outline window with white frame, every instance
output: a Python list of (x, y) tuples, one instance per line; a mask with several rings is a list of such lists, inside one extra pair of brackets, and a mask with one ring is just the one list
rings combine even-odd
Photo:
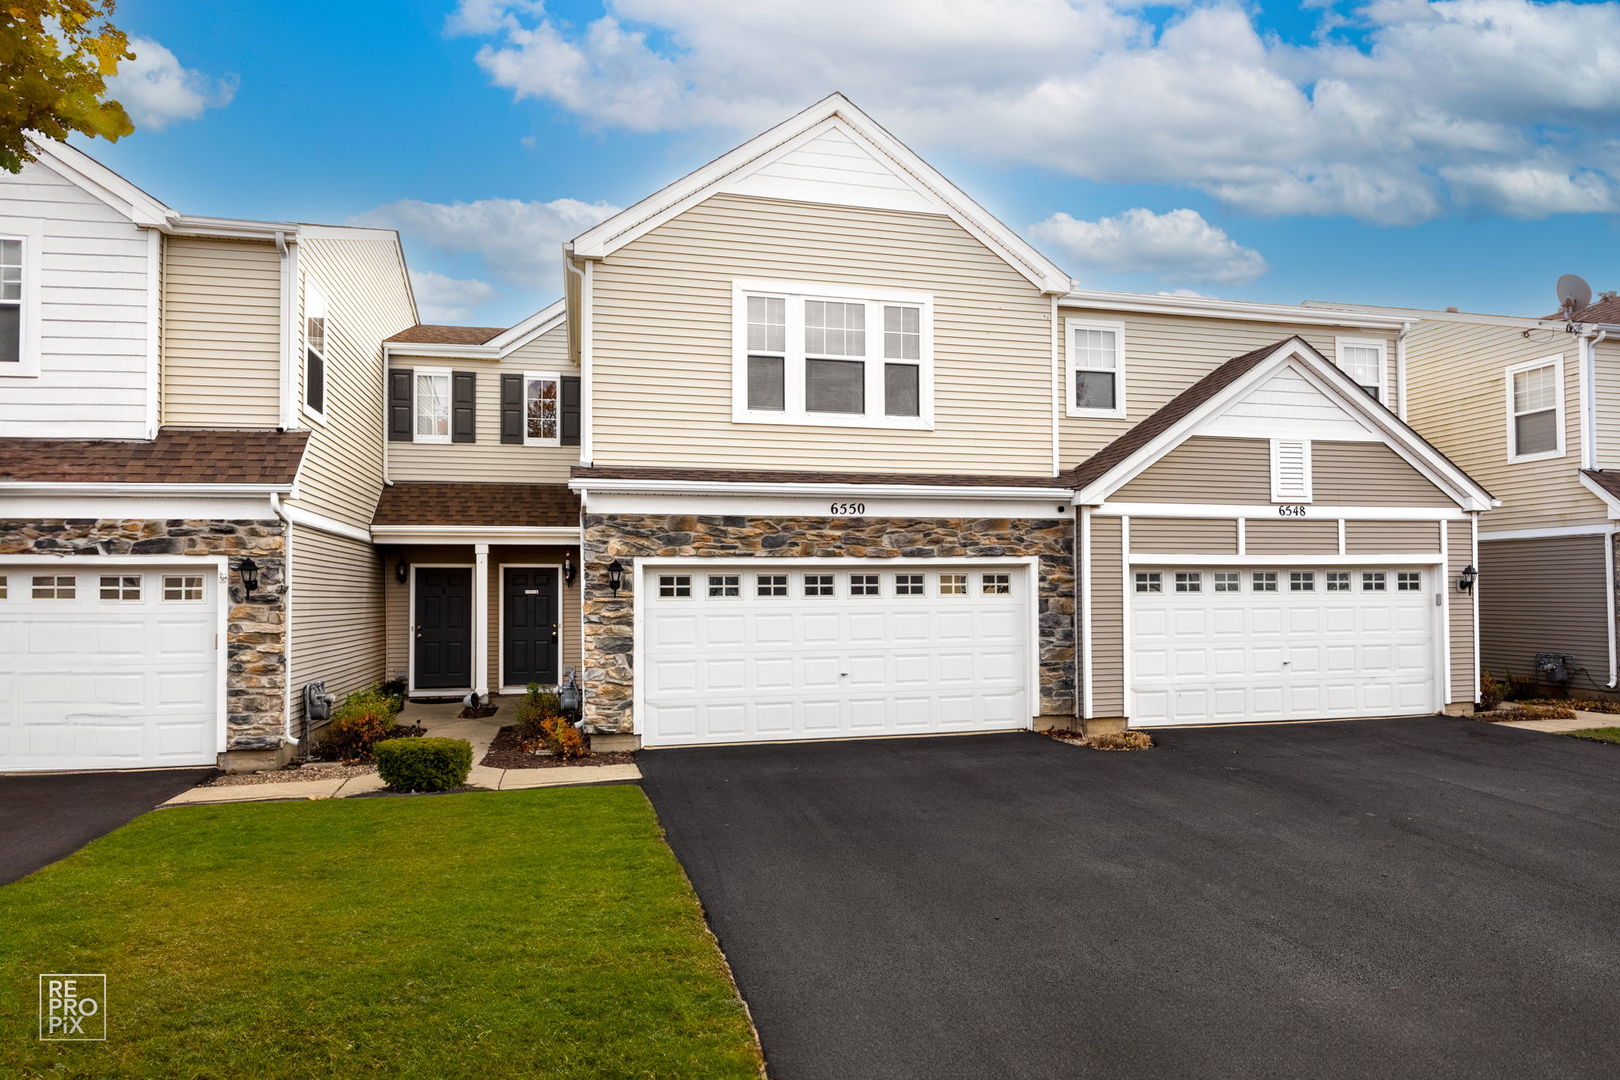
[(816, 286), (766, 282), (737, 282), (735, 286), (734, 336), (735, 340), (734, 419), (741, 421), (925, 428), (931, 425), (930, 374), (932, 347), (931, 298), (926, 295), (833, 287), (822, 293)]
[(1251, 591), (1256, 592), (1274, 593), (1278, 591), (1278, 574), (1274, 571), (1258, 571), (1251, 574)]
[(305, 305), (305, 343), (304, 408), (308, 412), (322, 418), (327, 410), (328, 322), (326, 297), (317, 289), (310, 285), (306, 290)]
[(1069, 380), (1067, 413), (1071, 416), (1118, 418), (1125, 416), (1124, 339), (1124, 323), (1074, 319), (1066, 319), (1066, 328)]
[(878, 574), (853, 574), (850, 578), (850, 596), (877, 596), (881, 595), (880, 579)]
[(1526, 461), (1560, 456), (1563, 452), (1563, 418), (1562, 357), (1554, 357), (1515, 366), (1507, 370), (1507, 392), (1509, 461)]
[(23, 340), (24, 308), (24, 241), (20, 238), (0, 238), (0, 364), (21, 365), (24, 359)]
[(1330, 571), (1325, 574), (1325, 590), (1330, 592), (1351, 591), (1351, 574), (1347, 571)]
[(447, 369), (419, 369), (415, 371), (414, 419), (415, 442), (446, 443), (451, 442), (451, 374)]
[(204, 583), (202, 575), (164, 575), (163, 580), (163, 600), (173, 602), (199, 602), (203, 600)]
[(1270, 446), (1272, 500), (1276, 502), (1297, 503), (1309, 502), (1312, 498), (1311, 446), (1309, 440), (1285, 439), (1272, 439)]
[(1297, 571), (1289, 573), (1290, 592), (1308, 592), (1315, 591), (1315, 573), (1308, 571)]
[(1336, 338), (1336, 365), (1373, 398), (1381, 401), (1385, 400), (1386, 345), (1383, 341), (1375, 339), (1345, 338)]
[(69, 575), (41, 575), (32, 577), (32, 599), (74, 599), (76, 595), (76, 579)]
[(663, 598), (688, 598), (692, 595), (690, 575), (660, 575), (659, 580), (659, 596)]
[(1202, 591), (1202, 574), (1198, 572), (1176, 572), (1174, 576), (1174, 588), (1176, 593), (1197, 593)]
[(786, 574), (759, 574), (756, 579), (756, 595), (763, 597), (784, 597), (788, 595), (788, 578)]
[(1365, 572), (1361, 574), (1362, 591), (1369, 591), (1380, 592), (1387, 591), (1387, 578), (1385, 572)]
[(715, 575), (711, 574), (708, 578), (708, 596), (713, 597), (740, 597), (740, 575), (734, 574)]
[(924, 575), (919, 573), (904, 573), (895, 575), (896, 596), (921, 596), (925, 595)]
[(118, 575), (114, 576), (101, 576), (99, 586), (99, 594), (101, 600), (128, 601), (137, 601), (141, 599), (141, 577), (137, 575)]
[(1009, 573), (986, 573), (982, 575), (981, 586), (982, 593), (988, 595), (1011, 594), (1010, 577)]
[(1396, 585), (1397, 591), (1406, 592), (1422, 591), (1422, 572), (1396, 572)]
[(806, 574), (804, 580), (804, 596), (812, 597), (835, 596), (835, 585), (834, 574)]
[(523, 395), (525, 424), (524, 433), (524, 445), (560, 445), (560, 381), (557, 375), (528, 373), (524, 377)]
[(1162, 593), (1163, 589), (1161, 572), (1135, 572), (1134, 577), (1134, 592), (1139, 593)]
[(8, 598), (8, 593), (7, 578), (0, 574), (0, 600), (4, 600)]
[(1223, 571), (1217, 571), (1212, 574), (1213, 584), (1213, 591), (1218, 593), (1229, 592), (1241, 592), (1241, 576), (1239, 572)]

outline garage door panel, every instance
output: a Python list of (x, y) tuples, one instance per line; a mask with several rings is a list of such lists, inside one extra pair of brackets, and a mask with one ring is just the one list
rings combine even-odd
[[(86, 681), (91, 687), (90, 698), (106, 706), (139, 708), (148, 696), (147, 678), (138, 673), (100, 675)], [(175, 702), (166, 693), (172, 680), (185, 679), (184, 675), (172, 675), (167, 679), (159, 677), (155, 704), (162, 706), (177, 704), (194, 703), (199, 699), (202, 679), (194, 679), (189, 702), (185, 701)]]
[[(836, 699), (805, 702), (802, 707), (802, 724), (806, 732), (821, 735), (839, 731), (842, 725), (844, 701)], [(710, 731), (710, 734), (719, 736), (724, 733)], [(738, 707), (748, 707), (744, 704)]]

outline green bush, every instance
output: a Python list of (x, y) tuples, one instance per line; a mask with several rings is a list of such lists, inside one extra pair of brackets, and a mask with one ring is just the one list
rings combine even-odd
[(1505, 688), (1501, 682), (1490, 674), (1486, 673), (1481, 677), (1479, 711), (1492, 711), (1498, 708), (1503, 699)]
[(542, 690), (538, 684), (530, 683), (527, 688), (525, 696), (516, 708), (516, 725), (518, 738), (528, 745), (546, 739), (546, 721), (563, 715), (558, 694)]
[(395, 699), (384, 693), (379, 687), (371, 686), (351, 692), (333, 711), (331, 720), (322, 734), (316, 753), (320, 757), (344, 761), (361, 761), (370, 759), (376, 742), (388, 738), (395, 727), (399, 707)]
[(472, 748), (468, 741), (459, 739), (425, 737), (383, 740), (374, 747), (379, 776), (393, 790), (430, 792), (451, 790), (465, 783), (472, 764)]

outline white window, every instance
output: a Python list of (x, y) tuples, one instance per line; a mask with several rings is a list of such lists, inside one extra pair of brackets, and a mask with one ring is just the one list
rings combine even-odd
[(1291, 592), (1310, 592), (1315, 591), (1315, 572), (1290, 572), (1289, 581)]
[(1382, 340), (1336, 337), (1336, 365), (1373, 398), (1380, 401), (1388, 400), (1385, 388), (1386, 356), (1386, 344)]
[(417, 369), (415, 373), (414, 418), (415, 442), (446, 443), (451, 442), (451, 372), (443, 369)]
[(1387, 581), (1385, 572), (1364, 572), (1362, 576), (1362, 591), (1387, 591)]
[(63, 576), (48, 575), (32, 577), (32, 598), (37, 599), (74, 599), (76, 595), (76, 585), (74, 576)]
[(1006, 573), (987, 573), (982, 575), (982, 593), (987, 595), (998, 594), (1010, 594), (1011, 590), (1010, 583), (1010, 575)]
[(967, 575), (962, 573), (941, 573), (939, 577), (939, 595), (946, 596), (959, 596), (968, 594)]
[(1256, 592), (1278, 592), (1278, 574), (1274, 571), (1252, 572), (1251, 579), (1251, 591)]
[(164, 601), (198, 602), (203, 599), (203, 577), (199, 575), (165, 575), (163, 579), (163, 597)]
[(925, 596), (924, 575), (916, 572), (916, 574), (896, 574), (896, 596)]
[(784, 597), (788, 595), (788, 579), (786, 574), (759, 574), (756, 580), (756, 595), (763, 597)]
[(1134, 589), (1136, 593), (1162, 593), (1162, 575), (1158, 572), (1137, 572), (1134, 576)]
[(1506, 372), (1508, 461), (1513, 462), (1538, 460), (1560, 456), (1564, 453), (1564, 439), (1562, 357), (1553, 357), (1509, 368)]
[(1174, 576), (1174, 585), (1176, 593), (1197, 593), (1202, 591), (1202, 575), (1198, 572), (1176, 572)]
[(877, 596), (881, 594), (879, 574), (853, 574), (851, 578), (850, 596)]
[(687, 575), (660, 575), (659, 580), (659, 596), (665, 598), (687, 598), (691, 596), (691, 577)]
[(524, 375), (524, 414), (525, 418), (524, 445), (560, 445), (560, 380), (557, 375), (528, 373)]
[(1422, 572), (1398, 572), (1396, 575), (1397, 591), (1422, 591)]
[(141, 599), (141, 576), (101, 576), (99, 586), (100, 600), (137, 601)]
[(1325, 574), (1325, 591), (1351, 591), (1351, 576), (1350, 572), (1330, 571)]
[(1212, 574), (1213, 584), (1213, 591), (1218, 593), (1229, 592), (1241, 592), (1241, 574), (1237, 572), (1216, 571)]
[(4, 600), (8, 598), (7, 585), (7, 578), (4, 576), (0, 576), (0, 600)]
[(1125, 416), (1124, 323), (1071, 319), (1065, 319), (1069, 378), (1067, 415), (1077, 417), (1121, 418)]
[(306, 286), (305, 309), (304, 409), (318, 419), (324, 419), (327, 409), (328, 322), (326, 297), (312, 285)]
[(31, 235), (0, 234), (0, 377), (32, 377), (39, 375), (39, 251), (42, 232), (38, 223), (18, 224), (14, 227), (28, 228)]
[(734, 421), (928, 429), (931, 425), (932, 304), (929, 295), (798, 283), (739, 281), (734, 284)]
[(727, 575), (708, 575), (708, 596), (713, 597), (738, 597), (740, 593), (740, 582), (739, 575), (731, 574)]
[(1270, 448), (1272, 501), (1287, 503), (1301, 503), (1312, 501), (1312, 487), (1311, 446), (1309, 440), (1272, 439)]
[(804, 594), (808, 597), (835, 596), (834, 574), (806, 574), (804, 581)]

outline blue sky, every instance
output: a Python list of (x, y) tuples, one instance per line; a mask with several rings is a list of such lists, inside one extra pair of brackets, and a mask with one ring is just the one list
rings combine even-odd
[(1551, 310), (1554, 278), (1576, 271), (1598, 288), (1620, 288), (1615, 242), (1620, 168), (1620, 12), (1615, 4), (1536, 4), (1521, 0), (1378, 0), (1363, 4), (1149, 5), (1052, 0), (778, 0), (757, 6), (705, 0), (544, 3), (528, 0), (417, 0), (200, 4), (192, 0), (121, 0), (117, 22), (147, 45), (119, 90), (136, 115), (138, 133), (118, 144), (78, 144), (174, 207), (191, 213), (400, 227), (428, 318), (502, 326), (547, 303), (557, 291), (557, 243), (835, 89), (842, 90), (1004, 220), (1022, 231), (1088, 287), (1200, 294), (1290, 303), (1310, 298), (1534, 314)]

